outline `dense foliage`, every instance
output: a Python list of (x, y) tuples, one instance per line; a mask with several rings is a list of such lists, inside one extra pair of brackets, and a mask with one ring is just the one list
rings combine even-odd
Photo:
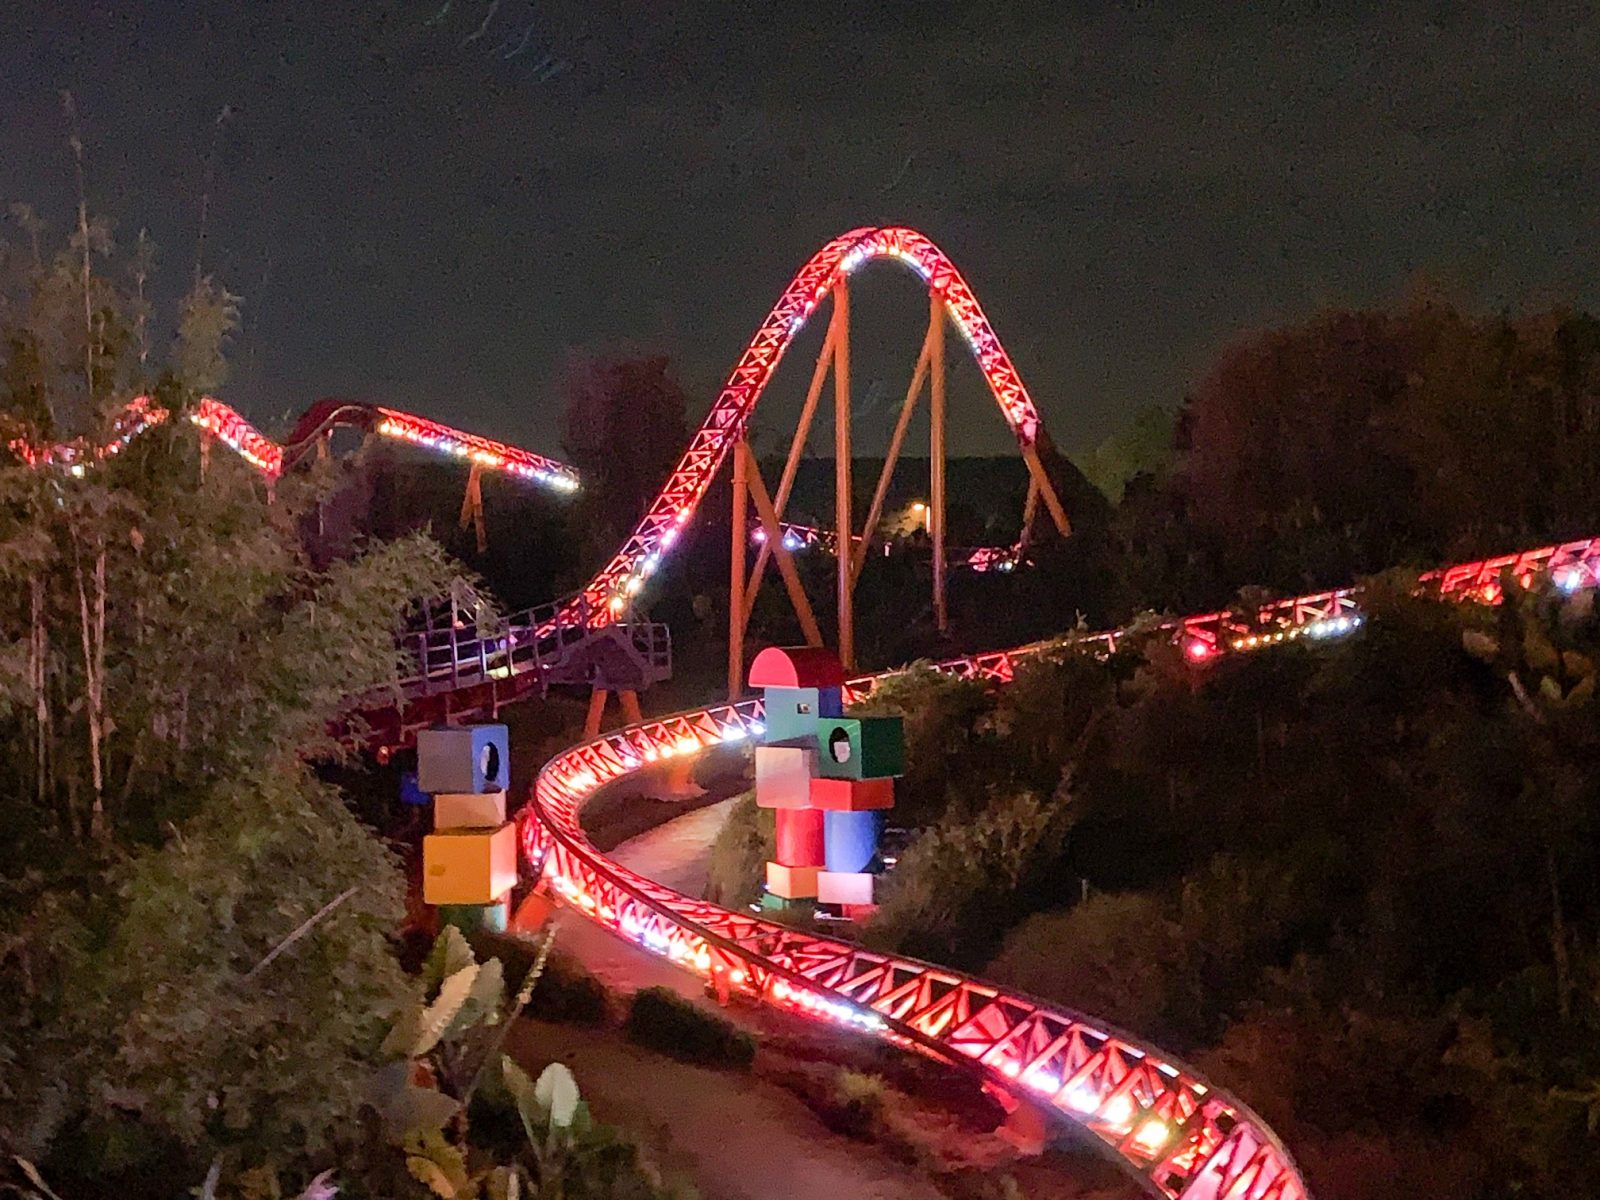
[(686, 393), (672, 374), (667, 357), (574, 357), (567, 365), (561, 385), (564, 404), (562, 448), (568, 461), (577, 468), (584, 483), (573, 512), (573, 536), (583, 548), (583, 567), (594, 570), (620, 546), (655, 497), (689, 440)]
[[(1123, 1024), (1194, 1059), (1251, 1101), (1305, 1160), (1320, 1194), (1337, 1198), (1386, 1194), (1559, 1196), (1582, 1193), (1600, 1161), (1594, 1125), (1600, 1073), (1600, 898), (1592, 868), (1600, 849), (1600, 710), (1592, 700), (1600, 634), (1591, 594), (1513, 589), (1513, 601), (1496, 610), (1411, 599), (1405, 577), (1372, 582), (1370, 624), (1341, 645), (1293, 645), (1196, 668), (1159, 639), (1110, 663), (1047, 655), (971, 714), (946, 719), (947, 739), (978, 747), (948, 765), (949, 814), (913, 844), (888, 882), (887, 900), (868, 934), (893, 945), (966, 966)], [(948, 712), (949, 684), (927, 682), (927, 712)], [(912, 713), (922, 707), (907, 689), (897, 700)]]
[(1393, 308), (1326, 312), (1302, 323), (1248, 337), (1227, 349), (1185, 402), (1179, 416), (1174, 460), (1131, 482), (1118, 520), (1120, 543), (1108, 567), (1124, 578), (1123, 604), (1161, 604), (1191, 610), (1222, 602), (1247, 583), (1301, 592), (1402, 563), (1421, 565), (1500, 552), (1528, 543), (1590, 535), (1600, 527), (1600, 493), (1593, 487), (1591, 466), (1600, 450), (1600, 318), (1555, 308), (1521, 316), (1469, 314), (1436, 295), (1423, 294)]
[[(214, 1159), (232, 1170), (274, 1162), (308, 1174), (349, 1121), (403, 979), (387, 940), (404, 908), (398, 863), (310, 770), (308, 758), (331, 751), (329, 727), (354, 698), (380, 693), (397, 678), (396, 634), (412, 606), (446, 588), (451, 573), (440, 549), (421, 537), (368, 548), (345, 560), (317, 566), (302, 543), (322, 491), (319, 479), (281, 481), (273, 497), (257, 474), (225, 450), (206, 456), (186, 415), (199, 386), (219, 381), (222, 341), (235, 320), (236, 298), (202, 278), (183, 304), (170, 351), (144, 295), (150, 252), (141, 240), (129, 264), (114, 260), (108, 231), (84, 217), (66, 252), (7, 257), (0, 296), (0, 417), (9, 440), (76, 445), (71, 462), (30, 465), (21, 451), (0, 465), (0, 927), (0, 1143), (82, 1194), (171, 1194), (175, 1178), (198, 1180)], [(108, 458), (94, 451), (114, 439), (113, 416), (135, 394), (155, 395), (169, 419)]]

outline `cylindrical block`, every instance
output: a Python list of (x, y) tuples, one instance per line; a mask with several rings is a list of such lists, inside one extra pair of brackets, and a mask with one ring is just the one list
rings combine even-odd
[(865, 871), (876, 855), (882, 822), (881, 811), (829, 811), (824, 814), (824, 842), (825, 866), (829, 872), (852, 873)]
[(826, 852), (824, 814), (821, 810), (781, 808), (774, 810), (776, 821), (776, 861), (784, 865), (804, 867), (824, 865)]

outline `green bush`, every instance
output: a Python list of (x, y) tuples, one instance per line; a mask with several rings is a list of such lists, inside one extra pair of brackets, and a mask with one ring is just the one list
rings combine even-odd
[(1053, 866), (1059, 861), (1072, 821), (1069, 801), (1063, 796), (1045, 799), (1028, 790), (996, 793), (974, 819), (962, 819), (953, 813), (917, 837), (885, 880), (883, 903), (864, 932), (872, 944), (954, 965), (975, 966), (985, 958), (1008, 925), (1028, 912), (1036, 888), (1049, 885)]
[(851, 708), (852, 715), (895, 715), (903, 717), (906, 743), (905, 775), (896, 789), (895, 820), (908, 825), (928, 824), (944, 812), (952, 783), (959, 779), (998, 778), (1004, 764), (982, 753), (994, 700), (983, 682), (941, 674), (924, 662), (884, 681), (867, 700)]
[[(0, 1105), (0, 1124), (44, 1159), (55, 1131), (85, 1120), (103, 1131), (138, 1124), (128, 1138), (90, 1138), (91, 1149), (111, 1155), (98, 1163), (73, 1149), (70, 1174), (119, 1170), (167, 1144), (182, 1145), (200, 1165), (225, 1146), (248, 1158), (293, 1162), (325, 1150), (358, 1106), (384, 1023), (407, 989), (386, 937), (403, 915), (403, 882), (398, 866), (377, 840), (348, 816), (334, 792), (291, 775), (218, 788), (177, 839), (125, 859), (107, 872), (97, 893), (70, 903), (51, 893), (28, 920), (20, 948), (31, 960), (27, 985), (13, 991), (12, 1028), (25, 1030)], [(269, 962), (268, 954), (348, 887), (348, 897)]]
[(754, 902), (760, 896), (764, 879), (764, 864), (776, 857), (775, 819), (772, 812), (757, 805), (753, 791), (739, 798), (732, 806), (712, 845), (707, 871), (706, 898), (725, 907), (740, 908)]
[(1173, 993), (1173, 971), (1182, 954), (1178, 928), (1155, 898), (1140, 894), (1097, 894), (1074, 908), (1033, 914), (1014, 929), (984, 973), (997, 981), (1095, 1015), (1131, 1030), (1149, 1033), (1157, 1028)]
[(746, 1067), (753, 1061), (756, 1050), (755, 1039), (725, 1019), (707, 1011), (668, 988), (653, 986), (641, 990), (634, 996), (626, 1024), (627, 1035), (635, 1042), (681, 1060), (706, 1065)]
[(839, 1130), (853, 1136), (864, 1137), (870, 1134), (880, 1118), (885, 1105), (887, 1087), (882, 1077), (841, 1067), (835, 1076), (833, 1089), (834, 1123)]

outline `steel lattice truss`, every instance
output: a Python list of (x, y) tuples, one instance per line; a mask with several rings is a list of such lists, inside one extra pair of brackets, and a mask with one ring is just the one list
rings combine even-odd
[[(928, 963), (879, 954), (842, 941), (813, 936), (678, 893), (608, 860), (587, 843), (577, 817), (600, 788), (662, 759), (685, 758), (760, 734), (761, 705), (749, 700), (645, 723), (571, 749), (543, 767), (521, 826), (523, 850), (535, 874), (580, 910), (623, 936), (747, 995), (966, 1065), (1009, 1094), (1025, 1096), (1078, 1123), (1156, 1195), (1193, 1200), (1304, 1200), (1307, 1189), (1286, 1149), (1248, 1108), (1160, 1050), (1094, 1019)], [(401, 686), (408, 703), (375, 709), (374, 745), (399, 746), (421, 722), (493, 711), (547, 678), (574, 646), (600, 630), (625, 628), (633, 651), (647, 664), (659, 657), (664, 630), (619, 616), (697, 507), (795, 334), (838, 282), (871, 258), (898, 258), (923, 277), (967, 340), (1006, 419), (1025, 449), (1038, 437), (1038, 416), (1028, 393), (964, 279), (932, 241), (906, 228), (853, 230), (825, 246), (801, 269), (757, 331), (664, 489), (617, 556), (578, 596), (507, 618), (454, 621), (407, 635), (414, 661)], [(281, 448), (223, 403), (207, 397), (190, 418), (273, 479), (332, 427), (351, 425), (566, 490), (576, 486), (576, 473), (554, 460), (383, 407), (332, 400), (313, 405)], [(1343, 589), (1274, 602), (1251, 614), (1212, 612), (1159, 625), (1192, 660), (1347, 632), (1362, 622), (1359, 590)], [(1527, 587), (1543, 573), (1568, 590), (1600, 584), (1600, 538), (1458, 565), (1422, 577), (1424, 591), (1495, 604), (1508, 584)], [(10, 448), (28, 463), (82, 469), (113, 454), (169, 413), (140, 396), (116, 419), (108, 444), (42, 447), (14, 441)], [(1102, 656), (1114, 655), (1129, 632), (1116, 630), (951, 660), (938, 670), (1004, 683), (1029, 656), (1065, 649)], [(865, 697), (885, 675), (851, 681), (850, 698)], [(991, 551), (982, 566), (1003, 565)]]
[(930, 291), (942, 298), (947, 312), (968, 343), (999, 406), (1021, 445), (1030, 447), (1038, 436), (1039, 418), (1031, 398), (971, 289), (949, 258), (930, 239), (908, 228), (887, 227), (855, 229), (829, 242), (800, 269), (752, 337), (691, 443), (657, 498), (618, 553), (581, 593), (591, 611), (621, 613), (695, 512), (727, 454), (740, 437), (755, 406), (790, 343), (836, 284), (870, 259), (889, 258), (901, 261), (927, 281)]

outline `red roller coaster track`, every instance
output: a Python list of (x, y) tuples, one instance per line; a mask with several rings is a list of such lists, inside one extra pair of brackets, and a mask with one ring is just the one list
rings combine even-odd
[[(336, 428), (349, 427), (456, 457), (483, 468), (496, 470), (566, 492), (578, 489), (578, 473), (570, 466), (538, 454), (379, 405), (327, 398), (312, 405), (299, 419), (286, 444), (280, 445), (261, 433), (237, 411), (213, 397), (203, 397), (190, 413), (191, 423), (229, 447), (269, 479), (275, 479), (314, 447), (320, 437)], [(112, 438), (101, 446), (72, 441), (39, 448), (20, 438), (10, 442), (10, 449), (29, 464), (61, 466), (81, 471), (85, 465), (116, 455), (138, 434), (167, 420), (169, 413), (147, 396), (132, 399), (113, 421)]]
[(1021, 446), (1032, 447), (1040, 422), (1031, 397), (968, 284), (948, 257), (928, 238), (905, 227), (855, 229), (829, 242), (800, 269), (750, 340), (689, 446), (660, 493), (624, 545), (573, 601), (573, 613), (581, 603), (588, 613), (622, 613), (695, 512), (727, 454), (738, 439), (776, 367), (802, 326), (838, 282), (872, 259), (889, 258), (905, 264), (925, 280), (971, 348), (990, 389)]

